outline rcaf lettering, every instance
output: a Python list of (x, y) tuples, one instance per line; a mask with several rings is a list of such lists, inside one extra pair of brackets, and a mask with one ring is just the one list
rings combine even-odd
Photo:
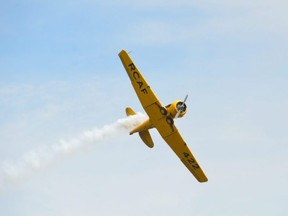
[(137, 81), (137, 83), (140, 89), (142, 88), (143, 84), (143, 82), (141, 82)]
[(130, 65), (129, 63), (130, 71), (132, 71), (136, 69), (136, 68), (134, 64), (132, 62)]
[(134, 72), (133, 73), (133, 78), (136, 80), (140, 78), (140, 76), (138, 72), (136, 71)]
[(148, 94), (148, 92), (146, 88), (143, 88), (143, 84), (144, 85), (142, 81), (138, 81), (136, 80), (141, 80), (141, 76), (136, 70), (136, 68), (134, 64), (132, 62), (130, 65), (129, 63), (130, 71), (135, 71), (132, 74), (134, 80), (137, 81), (138, 86), (142, 93), (143, 92), (144, 94)]

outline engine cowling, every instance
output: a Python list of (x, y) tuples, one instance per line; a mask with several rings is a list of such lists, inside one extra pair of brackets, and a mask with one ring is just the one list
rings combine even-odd
[[(167, 115), (169, 115), (173, 118), (175, 118), (176, 115), (180, 109), (181, 106), (183, 106), (183, 101), (179, 100), (178, 100), (166, 106), (167, 111)], [(183, 107), (179, 115), (178, 114), (178, 118), (179, 118), (183, 117), (186, 113), (187, 111), (187, 107), (185, 103), (184, 104), (184, 110)]]

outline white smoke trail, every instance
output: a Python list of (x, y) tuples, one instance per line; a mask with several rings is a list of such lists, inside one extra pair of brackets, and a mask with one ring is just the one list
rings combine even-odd
[(78, 152), (87, 146), (95, 144), (101, 142), (103, 139), (115, 136), (121, 134), (119, 133), (127, 132), (136, 126), (148, 117), (140, 113), (139, 113), (136, 115), (127, 117), (127, 118), (120, 119), (113, 123), (108, 125), (106, 125), (99, 129), (94, 129), (83, 132), (82, 134), (72, 139), (68, 140), (61, 139), (58, 143), (50, 146), (41, 146), (24, 154), (21, 159), (17, 162), (3, 162), (0, 171), (0, 189), (4, 187), (7, 184), (12, 183), (16, 183), (35, 171), (42, 169), (46, 167), (52, 163), (55, 163), (58, 159), (70, 154)]

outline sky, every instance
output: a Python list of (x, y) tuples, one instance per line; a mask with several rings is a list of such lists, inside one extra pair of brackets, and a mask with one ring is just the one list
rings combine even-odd
[[(18, 1), (1, 1), (0, 14), (0, 205), (1, 216), (45, 216), (56, 215), (60, 216), (161, 215), (205, 216), (212, 215), (287, 216), (288, 148), (287, 124), (288, 120), (288, 62), (288, 26), (287, 1), (209, 0), (192, 1), (152, 0), (138, 1), (56, 0), (44, 1), (26, 0)], [(198, 183), (154, 129), (151, 133), (156, 146), (152, 149), (147, 148), (137, 135), (129, 136), (126, 129), (82, 145), (88, 141), (82, 137), (97, 130), (101, 132), (120, 123), (116, 120), (125, 118), (125, 107), (131, 106), (136, 112), (144, 112), (117, 55), (123, 49), (127, 50), (163, 104), (168, 104), (189, 94), (187, 103), (188, 111), (184, 118), (174, 121), (184, 139), (200, 163), (210, 181), (203, 184)], [(47, 156), (44, 152), (71, 142), (77, 140), (77, 146), (70, 152), (59, 153), (55, 159), (45, 159), (48, 164), (34, 167), (14, 178), (5, 179), (6, 166), (16, 167), (36, 155)]]

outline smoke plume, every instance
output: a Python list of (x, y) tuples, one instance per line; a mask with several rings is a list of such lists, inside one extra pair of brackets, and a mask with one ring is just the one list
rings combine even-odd
[(147, 118), (143, 114), (139, 113), (136, 115), (127, 117), (127, 118), (120, 119), (113, 123), (108, 125), (106, 125), (99, 129), (98, 128), (89, 130), (84, 132), (78, 136), (74, 138), (68, 140), (60, 139), (56, 144), (48, 146), (40, 146), (25, 153), (23, 155), (18, 161), (14, 162), (3, 162), (0, 171), (0, 189), (8, 184), (20, 182), (24, 178), (36, 171), (40, 170), (46, 167), (67, 155), (78, 152), (90, 145), (94, 145), (110, 137), (113, 137), (127, 132)]

